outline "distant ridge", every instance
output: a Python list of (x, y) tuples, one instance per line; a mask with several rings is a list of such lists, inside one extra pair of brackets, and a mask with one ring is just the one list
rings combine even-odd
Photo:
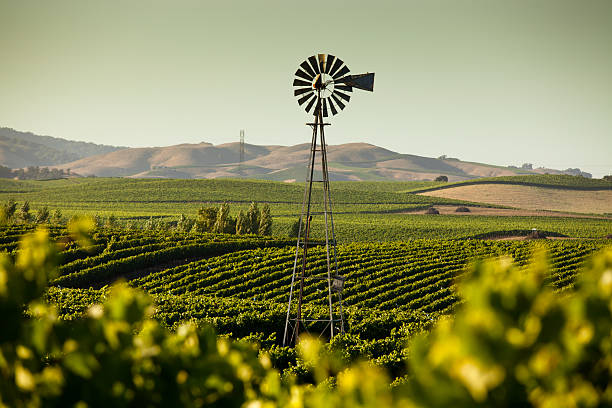
[[(216, 145), (208, 143), (186, 144), (164, 147), (128, 148), (63, 164), (60, 168), (69, 168), (74, 172), (85, 176), (155, 178), (192, 178), (243, 177), (291, 182), (304, 180), (310, 144), (302, 144), (291, 146), (271, 146), (245, 145), (245, 161), (239, 165), (239, 142)], [(339, 145), (329, 145), (328, 150), (329, 173), (332, 180), (364, 181), (389, 180), (405, 181), (410, 180), (432, 180), (441, 175), (447, 176), (450, 181), (460, 181), (482, 177), (511, 176), (519, 174), (536, 174), (536, 171), (526, 171), (477, 163), (469, 163), (454, 159), (439, 159), (399, 153), (367, 143), (350, 143)]]
[[(0, 165), (12, 168), (21, 168), (29, 166), (45, 166), (71, 170), (71, 174), (86, 176), (150, 178), (250, 178), (291, 182), (304, 180), (310, 145), (306, 143), (292, 146), (269, 145), (265, 146), (245, 144), (245, 161), (240, 165), (240, 147), (238, 142), (215, 145), (204, 142), (197, 144), (181, 144), (163, 147), (129, 148), (74, 141), (13, 130), (9, 128), (0, 128)], [(463, 161), (445, 156), (434, 158), (399, 153), (367, 143), (349, 143), (328, 146), (328, 161), (331, 180), (366, 181), (392, 181), (433, 180), (440, 176), (446, 176), (449, 182), (464, 181), (478, 178), (538, 174), (561, 174), (571, 171), (575, 174), (579, 169), (558, 170), (526, 167), (507, 167)]]
[(73, 141), (49, 136), (41, 136), (28, 132), (23, 132), (5, 127), (0, 127), (0, 165), (12, 168), (20, 168), (30, 166), (49, 166), (62, 164), (95, 155), (108, 153), (125, 148), (113, 146), (102, 145), (86, 142)]

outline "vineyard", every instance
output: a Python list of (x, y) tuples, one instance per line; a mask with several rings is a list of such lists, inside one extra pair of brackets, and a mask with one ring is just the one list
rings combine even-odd
[[(202, 205), (218, 206), (225, 201), (229, 203), (231, 215), (235, 217), (239, 211), (246, 211), (252, 201), (269, 204), (273, 218), (272, 234), (278, 236), (288, 236), (300, 210), (303, 191), (303, 184), (248, 180), (222, 180), (78, 179), (40, 181), (19, 181), (2, 179), (0, 183), (0, 202), (13, 199), (20, 205), (28, 201), (33, 210), (47, 208), (52, 212), (58, 208), (66, 218), (76, 215), (88, 214), (100, 217), (115, 217), (121, 225), (142, 227), (150, 217), (168, 223), (176, 223), (181, 215), (194, 216)], [(454, 205), (483, 206), (483, 204), (405, 193), (412, 189), (441, 185), (437, 182), (332, 182), (333, 202), (339, 242), (368, 241), (401, 241), (420, 238), (467, 238), (484, 234), (515, 230), (527, 231), (533, 228), (575, 238), (603, 238), (612, 233), (612, 221), (605, 214), (595, 218), (573, 218), (559, 215), (546, 217), (471, 215), (467, 217), (452, 215), (419, 215), (414, 212), (438, 205)], [(534, 176), (537, 182), (560, 183), (564, 180), (568, 187), (576, 183), (575, 177)], [(592, 180), (598, 186), (605, 182)]]
[[(295, 257), (295, 238), (289, 238), (302, 199), (303, 185), (245, 180), (172, 180), (76, 179), (41, 182), (0, 180), (0, 200), (30, 201), (32, 208), (60, 209), (65, 221), (44, 223), (50, 235), (61, 249), (57, 268), (49, 278), (49, 286), (44, 292), (44, 299), (56, 307), (61, 322), (80, 322), (88, 318), (94, 304), (108, 302), (117, 290), (114, 283), (124, 279), (129, 287), (146, 292), (155, 304), (153, 318), (165, 330), (178, 335), (186, 322), (205, 330), (213, 326), (218, 336), (257, 344), (273, 367), (302, 383), (314, 380), (296, 348), (281, 347), (287, 307), (289, 285)], [(334, 337), (325, 348), (347, 364), (366, 359), (389, 374), (388, 382), (400, 384), (413, 376), (405, 364), (412, 350), (405, 346), (419, 335), (429, 332), (455, 314), (466, 303), (459, 290), (461, 282), (470, 279), (480, 259), (511, 259), (517, 266), (516, 274), (528, 273), (530, 259), (537, 253), (546, 252), (550, 270), (544, 281), (545, 288), (562, 296), (574, 292), (576, 282), (591, 255), (608, 245), (612, 224), (609, 217), (574, 218), (561, 216), (419, 215), (414, 211), (437, 205), (478, 206), (482, 204), (405, 193), (413, 187), (433, 187), (439, 182), (390, 183), (333, 183), (339, 273), (347, 278), (343, 293), (346, 334)], [(273, 217), (272, 236), (203, 233), (180, 227), (179, 218), (194, 217), (204, 204), (215, 208), (227, 201), (233, 214), (245, 210), (253, 200), (269, 204)], [(312, 247), (308, 252), (304, 315), (316, 319), (328, 313), (325, 301), (325, 281), (314, 279), (325, 271), (325, 247)], [(15, 218), (0, 228), (0, 250), (16, 260), (20, 255), (19, 238), (36, 229), (36, 224)], [(79, 214), (94, 214), (99, 221), (88, 241), (79, 243), (68, 230), (66, 219)], [(526, 240), (497, 240), (499, 237), (525, 237), (533, 228), (554, 239)], [(119, 220), (114, 227), (108, 227), (111, 216)], [(312, 239), (321, 229), (314, 221)], [(323, 330), (314, 323), (311, 330)]]
[[(165, 326), (175, 330), (182, 322), (193, 321), (200, 325), (211, 324), (220, 334), (257, 341), (266, 349), (279, 368), (295, 370), (295, 351), (279, 347), (286, 311), (287, 296), (295, 251), (293, 240), (267, 237), (184, 233), (156, 231), (97, 229), (89, 246), (79, 247), (72, 241), (61, 254), (62, 261), (47, 293), (47, 299), (58, 306), (61, 319), (72, 320), (79, 318), (92, 304), (103, 300), (107, 295), (109, 284), (120, 278), (128, 280), (130, 286), (141, 289), (152, 295), (156, 305), (156, 318)], [(338, 246), (338, 265), (341, 274), (348, 278), (343, 292), (347, 335), (333, 340), (332, 346), (344, 350), (347, 359), (367, 357), (390, 370), (396, 376), (403, 375), (404, 344), (414, 334), (427, 329), (442, 316), (451, 314), (460, 300), (456, 290), (457, 279), (462, 279), (476, 259), (509, 256), (520, 266), (525, 265), (537, 248), (547, 250), (552, 272), (547, 278), (548, 285), (558, 291), (570, 290), (581, 266), (592, 253), (605, 246), (605, 241), (571, 241), (547, 240), (542, 242), (524, 241), (451, 240), (431, 239), (383, 243), (352, 243)], [(306, 290), (307, 314), (314, 316), (326, 314), (323, 281), (315, 281)], [(17, 253), (17, 238), (34, 227), (19, 225), (3, 228), (0, 243), (5, 251)], [(324, 247), (315, 247), (309, 252), (308, 269), (313, 276), (324, 271)], [(58, 241), (66, 241), (66, 229), (51, 227), (51, 235)]]

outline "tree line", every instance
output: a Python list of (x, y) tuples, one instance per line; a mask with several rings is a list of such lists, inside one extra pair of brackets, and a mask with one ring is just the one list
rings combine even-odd
[(21, 180), (40, 180), (57, 179), (69, 177), (71, 174), (70, 169), (61, 169), (44, 167), (34, 166), (30, 166), (25, 169), (13, 169), (4, 166), (0, 166), (0, 178), (15, 178)]
[(272, 229), (272, 218), (269, 205), (265, 202), (260, 210), (256, 202), (252, 202), (246, 212), (240, 210), (236, 217), (231, 217), (229, 204), (225, 203), (218, 207), (202, 207), (198, 210), (196, 219), (192, 221), (183, 215), (181, 215), (176, 227), (185, 231), (222, 233), (244, 235), (244, 234), (271, 235)]
[(20, 205), (11, 199), (0, 206), (0, 225), (18, 223), (47, 223), (49, 222), (58, 223), (62, 222), (63, 218), (61, 211), (62, 210), (56, 209), (52, 214), (46, 206), (40, 208), (34, 212), (31, 210), (29, 202), (27, 201)]
[[(210, 206), (206, 207), (202, 206), (198, 211), (195, 219), (182, 214), (176, 222), (167, 222), (151, 217), (140, 227), (144, 229), (151, 230), (172, 228), (184, 232), (202, 233), (206, 232), (244, 235), (249, 234), (268, 236), (272, 235), (272, 218), (269, 205), (265, 202), (260, 209), (257, 203), (252, 202), (247, 211), (240, 210), (236, 217), (231, 217), (229, 204), (225, 203), (218, 207)], [(33, 212), (28, 201), (24, 201), (21, 205), (11, 199), (0, 205), (0, 225), (20, 223), (32, 223), (41, 224), (45, 223), (62, 224), (67, 221), (64, 217), (60, 209), (55, 209), (52, 213), (45, 205)], [(135, 228), (134, 224), (129, 222), (122, 225), (114, 214), (104, 217), (97, 215), (93, 217), (97, 226), (113, 228), (122, 226), (128, 228)]]

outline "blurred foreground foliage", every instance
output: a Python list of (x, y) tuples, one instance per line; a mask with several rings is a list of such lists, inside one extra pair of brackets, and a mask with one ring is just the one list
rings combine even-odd
[[(282, 376), (272, 367), (268, 356), (253, 345), (218, 337), (211, 329), (199, 329), (187, 322), (172, 333), (150, 317), (156, 308), (148, 296), (123, 284), (114, 285), (103, 304), (91, 306), (85, 318), (73, 321), (60, 321), (54, 308), (42, 301), (48, 280), (54, 277), (58, 249), (43, 228), (23, 238), (15, 258), (0, 253), (0, 407), (32, 406), (121, 406), (372, 407), (525, 406), (550, 407), (592, 407), (612, 405), (612, 249), (604, 251), (593, 258), (572, 293), (555, 294), (544, 282), (548, 271), (545, 255), (539, 254), (526, 270), (519, 270), (507, 259), (478, 263), (459, 286), (465, 301), (458, 309), (455, 318), (442, 321), (429, 333), (415, 338), (408, 347), (408, 375), (392, 383), (388, 373), (366, 361), (347, 366), (329, 348), (314, 339), (304, 338), (297, 347), (300, 369), (309, 374), (313, 384), (299, 384), (293, 375)], [(82, 218), (69, 227), (75, 241), (85, 243), (92, 223)]]

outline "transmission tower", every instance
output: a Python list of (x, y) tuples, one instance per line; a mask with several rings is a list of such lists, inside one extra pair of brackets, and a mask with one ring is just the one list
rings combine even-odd
[[(312, 134), (303, 200), (299, 223), (299, 228), (292, 274), (283, 340), (283, 345), (294, 345), (301, 332), (318, 332), (320, 337), (329, 332), (329, 338), (344, 331), (342, 296), (345, 278), (338, 273), (336, 239), (334, 225), (327, 159), (327, 148), (325, 136), (325, 126), (330, 126), (323, 119), (329, 116), (328, 106), (332, 115), (336, 115), (350, 99), (349, 93), (355, 88), (373, 92), (374, 73), (349, 75), (349, 70), (342, 60), (332, 55), (320, 54), (310, 57), (302, 63), (296, 72), (293, 84), (294, 92), (300, 106), (305, 104), (305, 110), (314, 116), (313, 122), (306, 124), (312, 128)], [(308, 252), (310, 248), (325, 245), (325, 266), (322, 271), (315, 268), (308, 268)], [(324, 306), (326, 310), (322, 316), (315, 311)], [(323, 222), (318, 224), (312, 217), (321, 217)], [(322, 231), (313, 231), (318, 226), (322, 227)], [(308, 317), (306, 313), (316, 313)], [(317, 152), (320, 156), (318, 164)]]
[(243, 168), (242, 164), (244, 160), (244, 151), (245, 153), (244, 144), (244, 136), (245, 132), (243, 128), (240, 131), (240, 146), (239, 153), (240, 151), (239, 166), (239, 172), (240, 176), (243, 176)]

